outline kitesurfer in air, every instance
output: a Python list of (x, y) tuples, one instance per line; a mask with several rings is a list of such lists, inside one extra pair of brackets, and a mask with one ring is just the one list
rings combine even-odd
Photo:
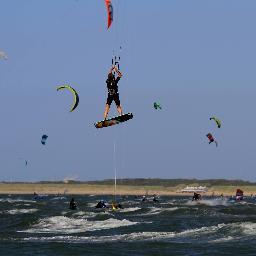
[[(120, 102), (118, 90), (118, 83), (120, 79), (122, 76), (122, 74), (115, 65), (110, 69), (106, 83), (107, 83), (108, 95), (104, 113), (104, 120), (106, 120), (110, 109), (110, 106), (113, 100), (114, 100), (117, 107), (117, 110), (120, 115), (122, 115), (122, 108)], [(113, 74), (113, 70), (114, 71), (117, 73), (117, 78), (115, 78), (115, 74)]]

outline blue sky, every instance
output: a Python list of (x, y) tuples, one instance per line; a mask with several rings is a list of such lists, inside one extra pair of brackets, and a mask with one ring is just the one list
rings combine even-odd
[[(113, 0), (114, 14), (114, 21), (109, 31), (104, 0), (46, 0), (42, 1), (26, 0), (1, 0), (0, 31), (0, 50), (6, 53), (8, 60), (0, 60), (0, 84), (1, 88), (0, 101), (1, 128), (0, 159), (0, 180), (59, 180), (68, 177), (86, 180), (113, 178), (115, 165), (120, 178), (148, 177), (167, 178), (229, 178), (255, 181), (256, 149), (254, 134), (256, 129), (255, 106), (255, 83), (256, 45), (255, 22), (256, 1), (219, 0), (215, 1), (123, 0)], [(123, 76), (119, 86), (120, 96), (124, 111), (134, 113), (134, 119), (124, 124), (96, 131), (93, 123), (102, 119), (106, 97), (106, 76), (111, 63), (113, 51), (117, 51), (121, 45), (121, 69)], [(73, 98), (68, 92), (56, 92), (56, 86), (68, 83), (78, 91), (80, 98), (79, 107), (72, 113), (68, 112)], [(219, 144), (218, 148), (208, 144), (206, 136), (207, 132), (212, 132)], [(220, 130), (209, 119), (213, 114), (222, 120), (223, 126)], [(162, 105), (162, 111), (154, 111), (153, 101), (159, 101)], [(43, 134), (49, 135), (46, 146), (41, 145), (40, 140)], [(114, 144), (116, 144), (116, 162), (112, 161)], [(118, 114), (113, 103), (110, 116)], [(26, 167), (24, 161), (29, 161)]]

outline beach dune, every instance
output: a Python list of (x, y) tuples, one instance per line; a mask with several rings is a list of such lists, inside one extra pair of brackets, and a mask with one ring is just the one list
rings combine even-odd
[[(68, 184), (62, 183), (7, 183), (3, 182), (5, 183), (0, 183), (0, 194), (32, 194), (35, 192), (39, 194), (46, 194), (51, 195), (60, 194), (101, 195), (109, 195), (114, 194), (114, 185), (99, 185), (79, 183), (72, 183)], [(153, 194), (162, 195), (192, 195), (189, 193), (181, 193), (180, 191), (183, 185), (174, 186), (170, 187), (166, 186), (140, 186), (122, 185), (118, 185), (116, 194), (123, 195), (155, 195)], [(208, 187), (208, 191), (202, 194), (210, 196), (211, 195), (219, 196), (222, 194), (225, 196), (230, 196), (235, 195), (235, 192), (238, 186), (214, 186)], [(245, 196), (250, 196), (256, 194), (256, 185), (251, 186), (240, 186), (238, 187), (244, 191)]]

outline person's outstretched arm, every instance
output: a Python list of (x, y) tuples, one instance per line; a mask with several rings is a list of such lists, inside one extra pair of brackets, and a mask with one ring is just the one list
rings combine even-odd
[(112, 73), (112, 72), (115, 68), (115, 66), (112, 66), (110, 70), (109, 69), (109, 74)]
[(122, 73), (120, 72), (116, 66), (115, 65), (114, 69), (117, 73), (118, 77), (122, 78), (120, 77), (122, 77)]

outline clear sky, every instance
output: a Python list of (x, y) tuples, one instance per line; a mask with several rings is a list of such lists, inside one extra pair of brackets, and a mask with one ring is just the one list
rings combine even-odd
[[(0, 149), (0, 180), (13, 181), (61, 180), (66, 177), (88, 180), (113, 178), (115, 166), (119, 178), (229, 178), (255, 181), (256, 155), (255, 133), (256, 129), (256, 86), (256, 54), (255, 47), (256, 1), (228, 0), (207, 1), (203, 0), (113, 0), (114, 14), (114, 21), (111, 28), (107, 31), (107, 15), (104, 0), (0, 0), (0, 50), (6, 53), (8, 60), (0, 59), (0, 114), (1, 118)], [(106, 97), (106, 76), (110, 67), (113, 50), (117, 52), (121, 45), (121, 69), (123, 76), (119, 84), (120, 97), (124, 112), (133, 112), (134, 118), (124, 124), (98, 130), (93, 125), (97, 120), (102, 120)], [(63, 84), (70, 84), (78, 91), (80, 98), (79, 106), (73, 113), (69, 112), (73, 96), (67, 91), (57, 92), (56, 87)], [(206, 136), (209, 131), (215, 136), (220, 145), (216, 148), (214, 144), (209, 145)], [(224, 123), (221, 129), (217, 128), (214, 122), (208, 119), (214, 114)], [(153, 107), (154, 100), (162, 103), (162, 111), (156, 111)], [(40, 142), (43, 133), (49, 136), (45, 147)], [(113, 103), (110, 116), (118, 114)], [(116, 144), (116, 161), (112, 160)]]

